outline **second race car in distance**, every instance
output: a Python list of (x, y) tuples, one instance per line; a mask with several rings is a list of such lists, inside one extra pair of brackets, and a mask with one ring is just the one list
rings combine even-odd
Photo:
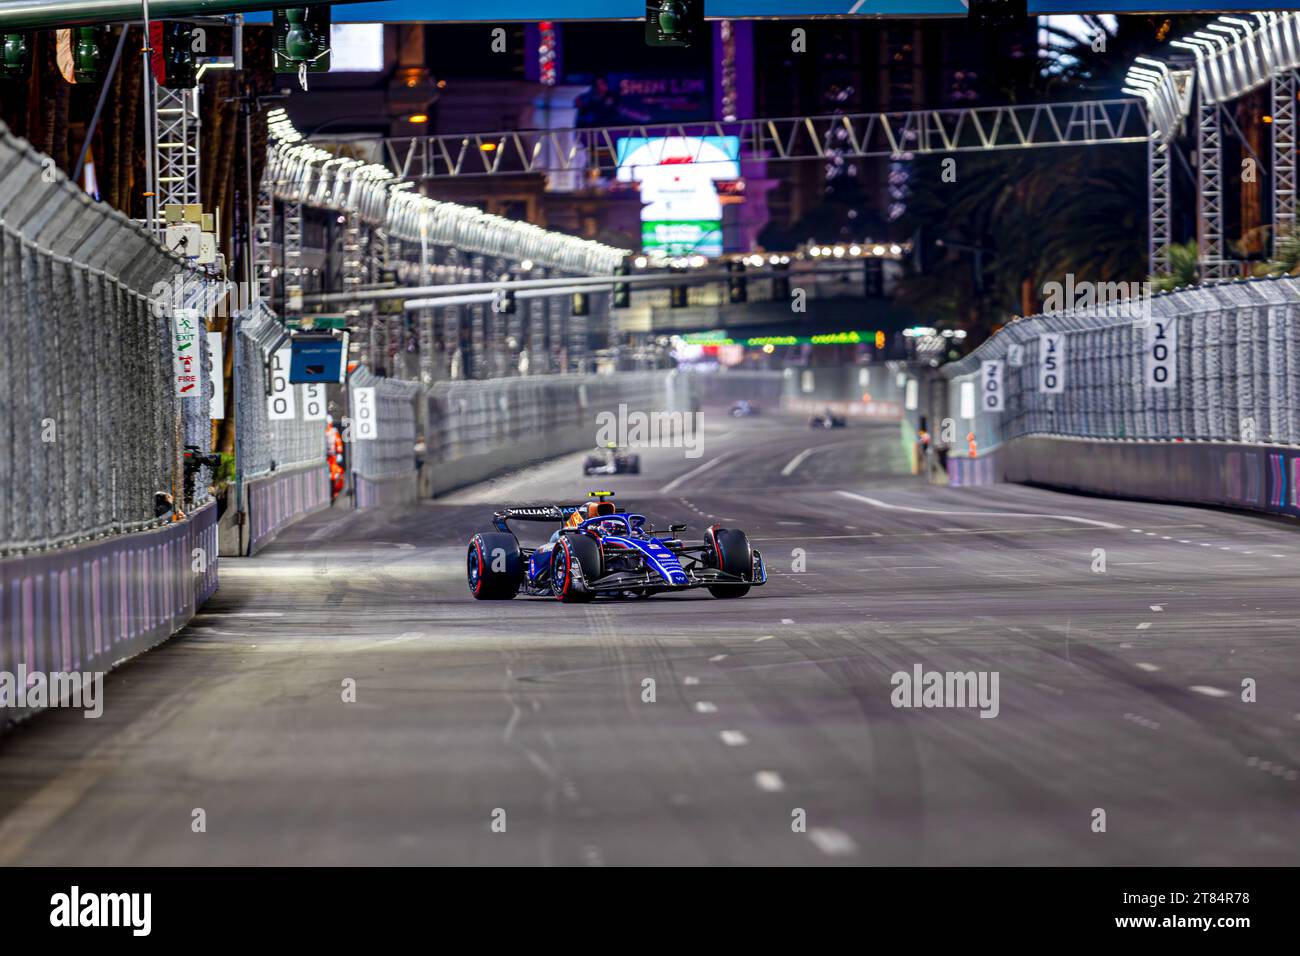
[[(493, 529), (472, 536), (467, 551), (467, 578), (469, 590), (476, 599), (512, 599), (518, 594), (552, 597), (565, 602), (587, 602), (598, 596), (645, 597), (656, 593), (705, 588), (716, 598), (736, 598), (767, 582), (761, 554), (752, 548), (744, 531), (712, 525), (699, 542), (678, 538), (687, 525), (677, 523), (662, 531), (651, 528), (645, 516), (621, 511), (609, 499), (613, 492), (593, 492), (587, 505), (544, 505), (501, 509), (493, 515)], [(509, 524), (513, 521), (555, 522), (559, 527), (545, 544), (534, 548), (522, 546)]]
[(583, 462), (583, 475), (640, 474), (640, 454), (629, 452), (627, 449), (614, 444), (609, 444), (597, 448), (594, 453), (588, 453)]

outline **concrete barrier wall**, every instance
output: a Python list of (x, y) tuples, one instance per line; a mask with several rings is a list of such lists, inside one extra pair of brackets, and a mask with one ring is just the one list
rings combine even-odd
[(254, 554), (272, 540), (278, 532), (310, 513), (331, 505), (328, 465), (314, 464), (277, 472), (245, 483), (248, 541), (247, 554)]
[(407, 476), (378, 479), (371, 479), (354, 472), (353, 477), (354, 507), (359, 508), (410, 505), (418, 500), (417, 480), (414, 472)]
[(761, 411), (776, 410), (786, 387), (786, 378), (781, 371), (720, 370), (716, 372), (683, 373), (688, 375), (701, 403), (707, 405), (730, 404), (743, 400), (757, 405)]
[(782, 400), (782, 410), (790, 413), (811, 415), (824, 413), (828, 409), (835, 415), (847, 418), (870, 419), (885, 421), (901, 421), (904, 416), (904, 405), (898, 402), (873, 400), (868, 402), (853, 401), (822, 400), (787, 396)]
[(600, 433), (599, 421), (602, 413), (617, 415), (621, 404), (630, 412), (693, 412), (697, 405), (692, 376), (667, 371), (590, 376), (553, 376), (437, 384), (427, 398), (428, 448), (423, 481), (434, 496), (545, 459), (595, 446)]
[[(167, 639), (186, 623), (216, 589), (218, 572), (216, 506), (211, 502), (186, 519), (157, 529), (112, 537), (81, 545), (0, 560), (0, 668), (7, 676), (26, 672), (29, 691), (35, 674), (103, 672)], [(7, 698), (0, 712), (0, 726), (29, 715), (37, 708), (15, 706)]]
[[(243, 481), (241, 508), (228, 508), (221, 517), (219, 525), (219, 545), (222, 556), (246, 556), (254, 554), (273, 540), (279, 532), (308, 514), (329, 506), (331, 502), (328, 465), (312, 464), (278, 470), (268, 475)], [(242, 524), (237, 523), (237, 517), (241, 513), (245, 516)]]
[(1300, 449), (1288, 446), (1216, 442), (1113, 441), (1053, 436), (1029, 436), (1004, 443), (996, 451), (978, 458), (949, 458), (950, 483), (968, 485), (1005, 481), (1027, 483), (1117, 497), (1230, 507), (1300, 517)]

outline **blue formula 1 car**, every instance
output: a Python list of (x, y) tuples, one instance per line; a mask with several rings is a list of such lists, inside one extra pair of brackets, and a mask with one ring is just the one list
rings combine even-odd
[[(767, 581), (763, 561), (742, 531), (711, 525), (700, 542), (687, 542), (676, 536), (687, 527), (673, 524), (666, 532), (650, 528), (645, 516), (619, 510), (610, 499), (612, 492), (593, 492), (594, 501), (584, 506), (547, 505), (504, 509), (493, 514), (493, 530), (475, 534), (468, 544), (467, 565), (468, 589), (477, 600), (512, 599), (518, 594), (553, 597), (564, 602), (586, 602), (599, 595), (633, 597), (706, 587), (715, 598), (737, 598)], [(509, 525), (510, 521), (553, 522), (559, 526), (546, 544), (536, 548), (523, 547)]]

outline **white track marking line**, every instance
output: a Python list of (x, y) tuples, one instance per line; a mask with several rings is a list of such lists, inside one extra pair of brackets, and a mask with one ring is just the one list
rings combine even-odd
[(232, 611), (204, 611), (194, 615), (195, 618), (206, 617), (230, 617), (253, 618), (276, 618), (284, 616), (284, 612), (256, 612), (250, 611), (246, 612)]
[(800, 452), (785, 465), (781, 472), (781, 476), (789, 476), (811, 455), (824, 451), (859, 444), (858, 440), (850, 440), (809, 447)]
[(682, 683), (686, 686), (694, 686), (699, 684), (699, 678), (694, 676), (685, 676)]
[(660, 494), (668, 494), (688, 479), (695, 477), (730, 459), (736, 453), (725, 453), (677, 477), (658, 490)]
[(759, 789), (769, 792), (781, 792), (784, 788), (784, 782), (779, 774), (774, 771), (758, 771), (755, 775), (755, 782)]
[(1135, 666), (1144, 671), (1151, 672), (1156, 672), (1160, 670), (1159, 666), (1150, 663), (1142, 662), (1136, 662)]
[(782, 618), (780, 622), (784, 625), (790, 625), (794, 623), (793, 619), (787, 618)]
[(765, 635), (755, 639), (755, 642), (762, 642), (773, 639), (773, 635)]
[(835, 828), (824, 828), (819, 827), (808, 830), (808, 837), (825, 855), (836, 856), (850, 855), (856, 853), (857, 848), (855, 842), (844, 832)]
[(1193, 685), (1189, 687), (1191, 691), (1212, 697), (1220, 698), (1229, 696), (1229, 692), (1215, 687), (1204, 685)]
[(722, 742), (728, 746), (744, 746), (749, 743), (748, 739), (742, 732), (734, 730), (724, 730), (719, 733)]
[(719, 662), (725, 659), (729, 655), (723, 654), (719, 654), (713, 656), (709, 658), (709, 661), (714, 663)]
[(818, 449), (811, 447), (800, 452), (795, 456), (781, 469), (781, 476), (789, 476), (812, 454)]
[(1144, 622), (1137, 625), (1136, 630), (1145, 630), (1150, 628), (1151, 626), (1150, 622)]
[(1108, 522), (1076, 516), (1033, 513), (940, 511), (930, 509), (891, 504), (877, 499), (843, 490), (837, 490), (838, 495), (863, 502), (881, 509), (901, 511), (931, 515), (953, 515), (979, 517), (1006, 517), (1052, 519), (1110, 529), (1119, 529), (1123, 526)]
[(1153, 604), (1154, 605), (1149, 605), (1150, 609), (1155, 612), (1163, 612), (1165, 606), (1161, 605)]
[(704, 714), (712, 714), (717, 713), (717, 705), (708, 701), (699, 701), (694, 704), (694, 709), (697, 713)]

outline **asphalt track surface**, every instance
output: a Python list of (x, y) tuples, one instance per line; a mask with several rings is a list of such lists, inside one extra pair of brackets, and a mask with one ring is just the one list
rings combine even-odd
[[(671, 449), (645, 451), (642, 476), (583, 480), (574, 455), (404, 511), (324, 512), (299, 523), (255, 559), (221, 561), (221, 590), (193, 623), (169, 643), (108, 675), (102, 719), (57, 710), (0, 738), (0, 863), (7, 864), (1261, 864), (1300, 863), (1299, 529), (1289, 521), (1202, 509), (1081, 497), (1024, 487), (938, 489), (908, 474), (897, 424), (813, 432), (797, 421), (713, 416), (698, 460)], [(464, 585), (465, 540), (499, 504), (574, 500), (602, 485), (660, 522), (687, 521), (694, 536), (713, 521), (745, 529), (766, 557), (771, 581), (740, 600), (717, 601), (704, 592), (575, 606), (542, 599), (474, 603)], [(983, 720), (976, 708), (894, 708), (891, 674), (923, 670), (998, 672), (999, 715)], [(206, 812), (206, 833), (191, 832), (195, 809)], [(1256, 702), (1241, 700), (1244, 679), (1256, 681)], [(346, 679), (356, 681), (356, 702), (342, 701)], [(1105, 832), (1094, 832), (1095, 809), (1105, 810)], [(642, 700), (647, 677), (655, 682), (655, 702)]]

